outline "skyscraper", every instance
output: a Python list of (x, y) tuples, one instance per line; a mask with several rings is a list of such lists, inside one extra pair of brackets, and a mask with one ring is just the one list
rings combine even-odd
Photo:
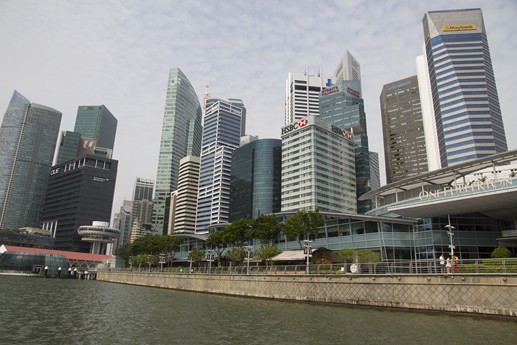
[(62, 114), (57, 110), (31, 102), (15, 90), (0, 126), (0, 228), (39, 227), (41, 218), (41, 209), (43, 205), (48, 182)]
[(197, 201), (200, 167), (200, 157), (188, 156), (180, 160), (180, 167), (178, 183), (178, 188), (175, 193), (171, 198), (175, 197), (174, 204), (175, 207), (171, 207), (167, 233), (169, 234), (176, 233), (195, 233), (196, 215)]
[(103, 105), (98, 106), (79, 106), (76, 118), (75, 127), (73, 132), (69, 131), (62, 132), (56, 164), (60, 164), (70, 160), (75, 160), (77, 157), (88, 154), (109, 158), (112, 158), (118, 121), (110, 111)]
[(316, 116), (310, 116), (282, 128), (282, 171), (281, 194), (281, 211), (318, 210), (324, 212), (357, 213), (355, 174), (355, 156), (351, 133), (327, 122)]
[(385, 154), (386, 172), (387, 183), (391, 183), (410, 176), (414, 176), (428, 171), (428, 165), (425, 135), (422, 114), (418, 81), (417, 76), (413, 76), (384, 85), (380, 97), (381, 113), (383, 132)]
[(154, 181), (155, 180), (138, 177), (137, 176), (135, 183), (133, 196), (133, 200), (153, 200)]
[(183, 72), (178, 68), (170, 69), (160, 146), (153, 213), (153, 230), (161, 234), (165, 233), (164, 221), (167, 199), (172, 191), (177, 189), (179, 166), (180, 161), (183, 157), (191, 155), (200, 157), (202, 134), (202, 109), (197, 96), (193, 87)]
[(288, 125), (305, 117), (311, 115), (319, 115), (319, 96), (321, 91), (324, 87), (324, 83), (323, 78), (319, 75), (309, 75), (307, 70), (305, 73), (289, 73), (286, 81), (285, 100), (285, 112), (284, 125)]
[[(351, 54), (348, 50), (347, 50), (338, 64), (333, 76), (333, 79), (336, 84), (344, 80), (353, 80), (360, 81), (361, 77), (360, 66), (358, 62)], [(361, 91), (359, 88), (359, 92)]]
[(482, 13), (480, 9), (461, 9), (463, 10), (430, 11), (423, 18), (426, 57), (430, 75), (430, 81), (434, 106), (438, 143), (442, 167), (506, 151), (507, 146), (490, 54)]
[(228, 222), (229, 216), (229, 208), (232, 154), (239, 147), (241, 132), (241, 117), (243, 112), (242, 101), (233, 99), (226, 101), (218, 99), (207, 99), (205, 105), (205, 115), (200, 170), (200, 176), (197, 207), (196, 226), (196, 232), (203, 231), (209, 225), (224, 223)]
[(259, 139), (251, 142), (236, 149), (232, 159), (231, 172), (230, 197), (230, 222), (243, 218), (253, 219), (262, 214), (269, 214), (280, 212), (281, 208), (281, 162), (282, 144), (281, 140), (275, 139)]
[(90, 155), (86, 155), (74, 160), (53, 166), (52, 169), (42, 215), (43, 229), (52, 231), (55, 238), (55, 249), (89, 253), (91, 244), (82, 240), (76, 231), (80, 226), (89, 225), (96, 221), (110, 222), (112, 205), (117, 173), (118, 162), (112, 159)]
[[(335, 85), (328, 84), (327, 88), (321, 92), (320, 101), (320, 110), (319, 117), (334, 126), (351, 131), (353, 135), (355, 157), (356, 181), (356, 194), (357, 198), (370, 190), (370, 171), (369, 148), (367, 131), (366, 116), (364, 109), (364, 103), (360, 91), (361, 90), (360, 81), (356, 80), (342, 80)], [(357, 201), (357, 212), (363, 214), (371, 209), (371, 203), (368, 199), (364, 201)]]

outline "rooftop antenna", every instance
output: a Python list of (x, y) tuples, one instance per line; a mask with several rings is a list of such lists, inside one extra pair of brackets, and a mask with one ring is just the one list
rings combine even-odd
[(205, 94), (203, 98), (203, 99), (205, 102), (205, 104), (207, 100), (211, 98), (210, 95), (209, 90), (209, 86), (207, 83), (205, 86)]

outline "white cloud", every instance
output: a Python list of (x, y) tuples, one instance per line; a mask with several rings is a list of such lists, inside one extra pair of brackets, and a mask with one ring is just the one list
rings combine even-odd
[(119, 120), (114, 157), (120, 161), (114, 209), (118, 210), (124, 198), (130, 198), (135, 177), (155, 178), (168, 71), (172, 67), (181, 67), (195, 87), (200, 99), (208, 83), (212, 96), (223, 98), (242, 98), (248, 110), (247, 133), (279, 138), (284, 112), (284, 85), (288, 72), (302, 72), (307, 66), (314, 74), (320, 67), (325, 77), (330, 75), (347, 48), (360, 61), (371, 149), (380, 153), (382, 170), (382, 137), (376, 134), (381, 132), (379, 95), (384, 84), (416, 74), (414, 60), (421, 52), (423, 37), (421, 20), (427, 10), (482, 7), (490, 46), (509, 147), (517, 149), (517, 138), (509, 131), (517, 125), (517, 118), (512, 111), (512, 98), (516, 92), (514, 82), (517, 78), (517, 39), (510, 28), (517, 14), (517, 3), (503, 0), (397, 1), (239, 1), (51, 1), (5, 0), (0, 2), (0, 43), (3, 51), (0, 57), (0, 111), (4, 111), (15, 88), (32, 101), (53, 107), (63, 112), (62, 130), (73, 130), (78, 105), (105, 104)]

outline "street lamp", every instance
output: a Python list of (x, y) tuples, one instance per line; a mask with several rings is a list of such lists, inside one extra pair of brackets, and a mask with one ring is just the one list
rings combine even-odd
[(159, 262), (161, 266), (161, 272), (163, 272), (163, 265), (166, 261), (165, 262), (166, 258), (166, 254), (163, 253), (159, 255)]
[(209, 264), (209, 270), (211, 273), (211, 269), (212, 263), (214, 261), (214, 257), (212, 249), (209, 249), (207, 252), (207, 260)]
[(449, 224), (444, 227), (447, 229), (447, 233), (449, 238), (450, 245), (449, 243), (450, 253), (451, 260), (453, 259), (455, 246), (454, 245), (454, 235), (453, 231), (455, 228), (455, 227)]
[(189, 257), (189, 273), (192, 273), (192, 252), (190, 251), (187, 253), (189, 254), (188, 259)]
[(250, 246), (246, 246), (246, 252), (247, 268), (247, 275), (251, 274), (250, 273), (250, 266), (249, 268), (250, 263), (250, 259), (252, 251), (252, 247)]
[(304, 254), (306, 257), (306, 274), (309, 274), (309, 269), (310, 257), (312, 257), (311, 250), (312, 248), (310, 244), (313, 242), (309, 240), (304, 240)]

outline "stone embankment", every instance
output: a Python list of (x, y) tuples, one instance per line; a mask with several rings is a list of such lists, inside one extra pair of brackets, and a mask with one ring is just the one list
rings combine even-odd
[(517, 317), (517, 275), (363, 275), (295, 275), (216, 275), (194, 274), (142, 273), (141, 272), (99, 272), (96, 279), (101, 281), (190, 291), (262, 298), (292, 300), (355, 305), (396, 308), (454, 312)]

